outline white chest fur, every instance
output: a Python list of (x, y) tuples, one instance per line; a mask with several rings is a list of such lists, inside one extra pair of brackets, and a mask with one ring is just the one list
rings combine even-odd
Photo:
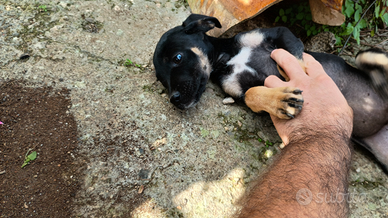
[(229, 66), (233, 69), (230, 75), (222, 82), (222, 86), (225, 92), (233, 97), (239, 97), (243, 94), (242, 89), (239, 82), (239, 77), (247, 73), (256, 74), (256, 72), (254, 69), (247, 65), (250, 61), (252, 57), (252, 50), (254, 49), (262, 43), (264, 38), (264, 35), (258, 31), (242, 34), (238, 39), (238, 42), (241, 47), (239, 53), (228, 61), (227, 64)]

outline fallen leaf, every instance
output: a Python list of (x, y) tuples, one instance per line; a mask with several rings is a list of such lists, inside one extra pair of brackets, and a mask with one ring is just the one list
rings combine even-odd
[(154, 142), (151, 146), (150, 149), (153, 150), (162, 145), (168, 144), (167, 143), (167, 138), (161, 138), (163, 139), (159, 139)]
[(138, 194), (141, 194), (144, 190), (144, 185), (141, 185), (138, 191)]

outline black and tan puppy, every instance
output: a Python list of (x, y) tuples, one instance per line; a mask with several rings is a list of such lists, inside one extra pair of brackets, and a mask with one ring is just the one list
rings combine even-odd
[[(284, 119), (291, 119), (301, 111), (303, 104), (302, 92), (295, 87), (271, 88), (263, 87), (265, 78), (272, 74), (281, 77), (276, 64), (270, 57), (270, 53), (277, 48), (282, 48), (288, 51), (301, 61), (304, 48), (302, 42), (291, 33), (287, 28), (279, 27), (264, 29), (258, 29), (236, 35), (235, 37), (225, 39), (211, 37), (205, 34), (210, 29), (221, 26), (217, 18), (194, 14), (188, 17), (182, 24), (166, 32), (161, 38), (156, 48), (153, 60), (157, 77), (168, 90), (171, 102), (180, 109), (184, 109), (194, 106), (199, 100), (205, 89), (207, 81), (211, 78), (215, 83), (219, 84), (226, 93), (234, 98), (243, 100), (253, 111), (258, 112), (263, 110)], [(358, 54), (357, 62), (361, 70), (352, 67), (339, 57), (330, 54), (309, 52), (314, 58), (320, 62), (327, 73), (332, 78), (344, 95), (354, 112), (354, 123), (353, 138), (372, 152), (387, 170), (388, 165), (388, 124), (387, 74), (388, 58), (384, 52), (372, 50)]]

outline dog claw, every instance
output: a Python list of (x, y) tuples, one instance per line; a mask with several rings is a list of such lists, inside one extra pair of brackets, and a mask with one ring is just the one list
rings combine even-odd
[(295, 117), (291, 114), (287, 113), (285, 114), (291, 118), (293, 118)]
[(292, 119), (296, 117), (301, 111), (304, 103), (303, 96), (299, 94), (302, 93), (302, 90), (295, 88), (290, 87), (286, 87), (281, 95), (280, 101), (278, 107), (277, 114), (279, 118), (284, 119)]
[(302, 109), (302, 105), (297, 105), (293, 103), (288, 103), (288, 106), (295, 108), (298, 108), (296, 109), (301, 110)]
[(288, 104), (290, 107), (294, 107), (295, 109), (296, 105), (292, 103), (288, 103)]
[(297, 89), (293, 91), (293, 94), (300, 94), (304, 91)]
[(291, 98), (289, 98), (289, 101), (298, 102), (302, 103), (305, 101), (303, 99)]

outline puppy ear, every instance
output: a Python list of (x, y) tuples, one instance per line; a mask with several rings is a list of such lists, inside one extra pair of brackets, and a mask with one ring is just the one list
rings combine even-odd
[(215, 27), (221, 28), (221, 25), (217, 18), (198, 14), (191, 14), (183, 23), (182, 25), (184, 28), (185, 33), (190, 34), (192, 34), (198, 32), (204, 32), (204, 33), (214, 28)]

